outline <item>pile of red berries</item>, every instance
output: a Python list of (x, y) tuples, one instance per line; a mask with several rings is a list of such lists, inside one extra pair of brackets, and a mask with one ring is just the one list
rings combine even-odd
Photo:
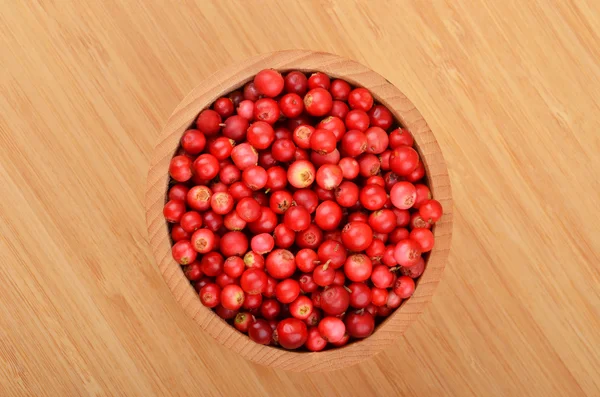
[(323, 350), (327, 345), (342, 346), (352, 340), (371, 336), (377, 321), (387, 316), (415, 291), (415, 279), (423, 273), (425, 264), (422, 254), (433, 249), (434, 237), (430, 227), (442, 217), (441, 203), (432, 199), (425, 181), (425, 170), (408, 131), (400, 127), (386, 107), (375, 103), (370, 92), (320, 72), (309, 76), (295, 70), (284, 77), (276, 70), (262, 70), (243, 88), (215, 101), (213, 105), (199, 114), (194, 128), (186, 131), (181, 140), (181, 147), (168, 168), (173, 181), (164, 210), (165, 219), (171, 223), (172, 254), (199, 293), (200, 301), (257, 343), (277, 345), (287, 349)]

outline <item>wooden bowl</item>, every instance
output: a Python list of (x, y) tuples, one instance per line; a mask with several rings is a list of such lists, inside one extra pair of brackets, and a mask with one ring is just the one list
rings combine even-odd
[[(450, 181), (445, 162), (435, 137), (417, 109), (399, 90), (383, 77), (359, 63), (330, 54), (299, 50), (290, 50), (256, 56), (225, 68), (213, 74), (191, 92), (177, 107), (168, 120), (153, 154), (147, 182), (146, 202), (147, 222), (151, 247), (164, 280), (183, 309), (199, 326), (215, 338), (217, 342), (238, 353), (243, 357), (259, 364), (295, 371), (312, 371), (333, 370), (357, 363), (379, 352), (398, 339), (429, 303), (441, 277), (448, 257), (452, 231), (452, 205)], [(197, 294), (178, 264), (171, 256), (171, 243), (169, 229), (162, 213), (169, 181), (168, 167), (170, 161), (179, 145), (181, 136), (194, 122), (199, 112), (221, 96), (241, 87), (264, 68), (272, 68), (283, 72), (292, 70), (319, 71), (369, 89), (377, 101), (388, 107), (398, 121), (414, 135), (415, 145), (423, 161), (433, 197), (443, 204), (444, 216), (434, 227), (435, 245), (428, 259), (425, 271), (418, 281), (414, 295), (406, 301), (378, 327), (371, 336), (343, 347), (315, 353), (286, 351), (282, 349), (257, 344), (225, 322), (212, 311), (202, 305)]]

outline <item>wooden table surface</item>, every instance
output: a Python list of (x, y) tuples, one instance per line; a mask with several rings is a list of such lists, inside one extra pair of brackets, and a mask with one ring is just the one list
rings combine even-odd
[[(504, 396), (600, 396), (600, 87), (600, 3), (594, 0), (484, 1), (288, 1), (36, 1), (0, 0), (0, 395), (5, 396), (261, 395)], [(417, 105), (437, 137), (450, 169), (455, 205), (453, 245), (445, 275), (429, 308), (392, 348), (359, 365), (331, 373), (299, 374), (254, 365), (215, 343), (178, 307), (158, 272), (147, 243), (143, 198), (150, 156), (163, 124), (182, 97), (213, 71), (254, 54), (291, 47), (333, 52), (366, 64), (397, 86)]]

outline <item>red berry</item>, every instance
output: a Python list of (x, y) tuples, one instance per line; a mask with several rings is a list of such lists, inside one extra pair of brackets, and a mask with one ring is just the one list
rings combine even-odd
[(169, 167), (169, 173), (173, 179), (179, 182), (185, 182), (189, 180), (192, 176), (192, 161), (189, 157), (182, 155), (176, 156), (171, 159)]
[(183, 240), (175, 243), (172, 247), (172, 256), (178, 263), (183, 265), (187, 265), (193, 262), (196, 258), (197, 253), (194, 250), (190, 241)]
[(202, 287), (199, 293), (200, 299), (203, 305), (212, 308), (216, 307), (220, 303), (221, 289), (219, 286), (213, 283), (209, 283)]
[(399, 146), (393, 150), (390, 159), (390, 166), (392, 171), (398, 175), (402, 176), (406, 176), (412, 173), (417, 167), (419, 163), (419, 156), (417, 152), (411, 147), (405, 146)]
[(275, 244), (274, 239), (270, 234), (266, 233), (262, 233), (252, 237), (251, 242), (251, 250), (259, 254), (263, 255), (269, 252), (273, 249)]
[(373, 105), (373, 98), (371, 94), (367, 89), (363, 88), (356, 88), (350, 92), (348, 99), (348, 103), (351, 109), (357, 109), (365, 111), (369, 111)]
[(309, 161), (301, 160), (293, 163), (289, 166), (287, 176), (288, 181), (293, 187), (301, 189), (310, 186), (314, 182), (316, 173), (315, 168)]
[(241, 308), (244, 301), (244, 293), (240, 286), (234, 284), (230, 284), (223, 287), (221, 294), (221, 305), (225, 308), (231, 310), (238, 310)]
[(410, 239), (416, 241), (422, 253), (423, 252), (430, 252), (434, 245), (434, 238), (433, 234), (429, 229), (423, 228), (414, 228), (410, 233)]
[(402, 181), (395, 184), (392, 188), (390, 192), (390, 199), (392, 203), (395, 207), (399, 209), (404, 210), (408, 209), (412, 207), (416, 199), (416, 190), (415, 186), (411, 183)]
[(381, 105), (375, 105), (369, 110), (368, 114), (370, 119), (370, 123), (372, 126), (376, 126), (386, 130), (392, 126), (393, 122), (393, 117), (391, 113), (385, 106)]
[(181, 139), (181, 145), (186, 152), (193, 155), (197, 155), (204, 150), (206, 143), (206, 139), (204, 135), (200, 130), (190, 129), (185, 132)]
[(347, 313), (345, 321), (346, 329), (349, 335), (355, 338), (363, 338), (367, 337), (371, 335), (374, 329), (375, 325), (374, 317), (369, 312), (365, 311), (361, 313), (355, 312)]
[(263, 293), (267, 287), (268, 280), (267, 275), (263, 270), (255, 268), (252, 268), (245, 270), (241, 276), (240, 283), (241, 288), (247, 293), (252, 295), (257, 294)]
[(367, 129), (364, 133), (367, 139), (367, 145), (366, 152), (374, 154), (380, 154), (384, 152), (388, 147), (389, 140), (387, 134), (384, 129), (374, 126)]
[(357, 309), (362, 309), (367, 307), (371, 302), (371, 290), (365, 283), (361, 282), (354, 282), (347, 287), (350, 291), (349, 298), (349, 305)]
[(273, 331), (269, 324), (266, 320), (262, 319), (258, 319), (249, 326), (248, 333), (250, 339), (259, 344), (267, 345), (271, 342)]
[(292, 350), (301, 347), (308, 340), (308, 333), (306, 324), (301, 320), (294, 318), (287, 318), (279, 322), (276, 330), (279, 344), (284, 348)]
[(343, 80), (339, 79), (334, 79), (331, 83), (329, 90), (333, 98), (333, 99), (341, 101), (347, 101), (351, 90), (350, 84)]
[(168, 222), (174, 223), (178, 223), (180, 221), (186, 210), (184, 201), (178, 200), (169, 200), (165, 205), (163, 209), (163, 214), (165, 218)]
[(406, 146), (410, 147), (414, 145), (414, 140), (411, 134), (407, 129), (397, 128), (390, 133), (389, 138), (389, 146), (393, 149), (402, 146)]
[(323, 230), (333, 230), (337, 228), (341, 221), (342, 217), (342, 210), (340, 206), (335, 202), (330, 200), (326, 200), (321, 203), (318, 207), (316, 211), (315, 220), (317, 226)]
[(325, 289), (321, 294), (321, 309), (327, 314), (332, 316), (336, 316), (342, 314), (347, 310), (350, 303), (350, 296), (348, 292), (343, 286), (334, 285)]
[(310, 148), (320, 154), (324, 155), (333, 152), (336, 148), (336, 144), (337, 142), (336, 137), (332, 131), (324, 129), (317, 129), (310, 135)]
[(284, 79), (278, 71), (271, 69), (266, 69), (261, 71), (255, 76), (254, 80), (254, 84), (258, 92), (266, 96), (271, 97), (275, 97), (280, 94), (283, 90), (284, 86)]
[(323, 338), (332, 343), (337, 342), (343, 338), (346, 331), (346, 327), (343, 321), (335, 317), (326, 317), (321, 320), (319, 324), (318, 329)]
[(443, 214), (443, 209), (441, 205), (438, 201), (434, 200), (427, 200), (422, 203), (419, 209), (419, 214), (423, 220), (430, 224), (437, 222), (441, 218)]
[(296, 268), (295, 259), (293, 254), (289, 251), (285, 249), (274, 249), (267, 257), (265, 263), (266, 269), (269, 274), (276, 279), (284, 279), (290, 277), (295, 272)]
[(251, 324), (254, 322), (253, 316), (251, 314), (247, 313), (239, 313), (235, 316), (233, 324), (235, 328), (239, 330), (241, 332), (247, 333)]
[(258, 163), (258, 152), (248, 143), (242, 143), (235, 146), (232, 151), (231, 158), (236, 166), (242, 171), (249, 167)]
[(395, 249), (394, 253), (394, 257), (399, 265), (406, 267), (410, 267), (416, 265), (419, 260), (421, 256), (421, 251), (418, 243), (411, 239), (405, 239), (398, 242)]
[(352, 251), (363, 251), (371, 244), (373, 236), (372, 230), (365, 222), (351, 221), (342, 230), (342, 240), (345, 247)]
[(308, 336), (305, 345), (308, 350), (314, 352), (322, 351), (326, 346), (327, 342), (321, 335), (317, 327), (314, 326), (308, 329)]
[(304, 107), (303, 99), (297, 94), (293, 93), (288, 93), (281, 98), (279, 102), (279, 106), (283, 115), (289, 118), (293, 118), (297, 117), (303, 113)]
[(318, 87), (310, 90), (304, 97), (304, 103), (306, 111), (309, 115), (316, 116), (324, 116), (331, 110), (332, 106), (332, 99), (331, 95), (328, 91), (323, 88)]
[(415, 288), (415, 284), (413, 279), (407, 276), (399, 276), (394, 285), (393, 292), (399, 297), (403, 299), (409, 298), (414, 292)]
[(233, 255), (242, 256), (247, 252), (248, 248), (248, 240), (245, 234), (241, 232), (237, 231), (231, 231), (226, 233), (221, 237), (220, 242), (220, 250), (223, 255), (228, 256), (235, 256)]
[[(249, 126), (249, 119), (245, 118), (240, 115), (234, 115), (227, 118), (224, 123), (225, 125), (222, 131), (223, 137), (231, 139), (237, 142), (241, 142), (245, 139), (247, 134), (247, 130)], [(252, 110), (255, 109), (253, 105)]]
[(372, 273), (372, 262), (366, 255), (362, 254), (355, 254), (348, 257), (344, 265), (344, 271), (347, 277), (352, 281), (356, 282), (360, 282), (368, 280)]
[(277, 102), (270, 98), (262, 98), (255, 102), (254, 111), (254, 119), (258, 121), (263, 121), (268, 123), (272, 125), (278, 120), (280, 115), (280, 111), (279, 106)]
[(233, 99), (223, 97), (216, 100), (213, 107), (216, 112), (222, 117), (227, 117), (233, 114), (234, 110), (234, 104), (232, 100)]
[(300, 286), (297, 280), (291, 279), (285, 279), (277, 284), (275, 292), (275, 296), (279, 302), (286, 304), (292, 303), (299, 296), (300, 292)]
[(273, 128), (270, 124), (265, 121), (256, 121), (247, 129), (247, 133), (246, 137), (248, 142), (256, 149), (266, 149), (274, 142), (275, 136)]
[(196, 125), (199, 130), (206, 135), (214, 135), (218, 133), (220, 129), (221, 117), (216, 111), (208, 109), (201, 111), (196, 121)]
[(297, 71), (292, 71), (286, 75), (284, 83), (285, 85), (285, 90), (290, 93), (294, 93), (299, 95), (303, 95), (307, 92), (308, 88), (308, 80), (305, 74), (301, 72)]
[(306, 296), (302, 295), (296, 298), (289, 306), (290, 314), (294, 317), (301, 320), (305, 320), (309, 318), (309, 317), (313, 312), (313, 304), (311, 299)]

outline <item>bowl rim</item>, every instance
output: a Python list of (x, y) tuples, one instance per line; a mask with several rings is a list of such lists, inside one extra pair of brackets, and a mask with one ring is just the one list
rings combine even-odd
[[(451, 247), (453, 208), (449, 174), (440, 148), (431, 130), (420, 113), (409, 99), (395, 86), (376, 72), (358, 62), (328, 53), (303, 50), (286, 50), (254, 56), (221, 69), (209, 76), (180, 102), (169, 118), (154, 149), (148, 174), (145, 201), (149, 243), (161, 274), (175, 299), (192, 319), (220, 343), (247, 359), (260, 364), (295, 371), (319, 371), (336, 369), (352, 365), (374, 355), (399, 338), (429, 303), (443, 273)], [(223, 95), (241, 87), (264, 68), (271, 68), (283, 72), (293, 70), (308, 72), (321, 71), (335, 78), (341, 78), (354, 85), (369, 89), (377, 101), (387, 107), (401, 124), (413, 134), (416, 147), (424, 164), (432, 196), (442, 204), (444, 209), (443, 218), (433, 228), (436, 243), (428, 258), (425, 270), (417, 282), (414, 294), (377, 327), (371, 336), (343, 347), (319, 352), (295, 352), (258, 344), (228, 324), (211, 310), (202, 305), (196, 292), (179, 265), (171, 256), (171, 243), (168, 225), (162, 214), (169, 182), (168, 168), (170, 160), (177, 149), (183, 132), (192, 124), (198, 113)]]

